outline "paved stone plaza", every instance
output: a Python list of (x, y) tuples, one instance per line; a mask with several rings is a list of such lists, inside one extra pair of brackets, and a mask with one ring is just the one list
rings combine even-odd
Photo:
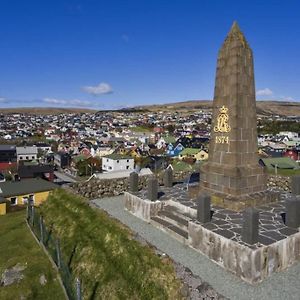
[[(222, 236), (252, 249), (256, 249), (260, 247), (270, 245), (300, 231), (299, 230), (288, 227), (284, 224), (283, 219), (285, 212), (285, 200), (291, 195), (288, 193), (281, 195), (281, 201), (257, 207), (259, 211), (259, 239), (258, 243), (251, 245), (247, 244), (241, 240), (241, 234), (243, 218), (242, 213), (226, 209), (212, 205), (212, 217), (211, 222), (201, 225), (204, 227)], [(167, 204), (169, 200), (171, 200), (189, 208), (190, 208), (189, 213), (184, 213), (185, 219), (201, 224), (196, 220), (197, 210), (197, 205), (196, 200), (189, 197), (186, 185), (178, 184), (170, 188), (162, 186), (159, 187), (159, 201), (163, 201)], [(136, 196), (144, 200), (147, 200), (147, 190), (145, 189), (135, 193)], [(167, 205), (167, 210), (171, 211), (175, 214), (182, 214), (181, 210), (175, 206)]]

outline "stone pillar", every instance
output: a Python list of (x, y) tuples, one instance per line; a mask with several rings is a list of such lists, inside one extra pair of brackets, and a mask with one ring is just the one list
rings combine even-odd
[(158, 182), (156, 178), (154, 177), (152, 177), (148, 179), (148, 185), (147, 198), (152, 201), (156, 201), (158, 198)]
[(249, 244), (254, 244), (258, 241), (259, 225), (259, 213), (257, 209), (250, 207), (244, 211), (243, 216), (242, 238), (242, 241)]
[(138, 190), (139, 177), (137, 173), (136, 172), (132, 172), (131, 174), (130, 172), (129, 183), (129, 191), (134, 193), (135, 192), (139, 191)]
[(202, 223), (206, 223), (211, 221), (211, 198), (209, 195), (205, 194), (202, 194), (198, 197), (197, 202), (197, 220)]
[(235, 21), (221, 49), (218, 56), (212, 115), (211, 134), (209, 146), (209, 157), (207, 163), (201, 165), (200, 190), (217, 196), (212, 198), (213, 201), (218, 200), (218, 204), (232, 209), (241, 210), (249, 199), (248, 195), (267, 190), (267, 178), (263, 168), (258, 164), (257, 123), (253, 60), (252, 51), (243, 34)]
[(297, 197), (293, 197), (287, 200), (286, 201), (286, 226), (294, 228), (298, 228), (300, 225), (300, 199), (295, 198)]
[(296, 195), (300, 195), (300, 175), (295, 175), (297, 176), (292, 176), (291, 181), (291, 188), (292, 194)]
[(171, 168), (167, 168), (164, 173), (163, 182), (165, 187), (172, 187), (173, 185), (173, 172)]

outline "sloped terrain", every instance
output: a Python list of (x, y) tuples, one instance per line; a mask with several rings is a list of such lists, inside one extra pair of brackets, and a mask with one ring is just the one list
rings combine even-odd
[(68, 262), (73, 274), (81, 279), (84, 299), (181, 299), (180, 291), (181, 283), (177, 280), (173, 265), (168, 259), (161, 259), (147, 246), (143, 246), (133, 239), (131, 232), (115, 220), (110, 218), (106, 213), (96, 211), (90, 207), (85, 200), (73, 194), (60, 190), (51, 195), (41, 208), (47, 227), (52, 229), (54, 235), (60, 238), (64, 262)]

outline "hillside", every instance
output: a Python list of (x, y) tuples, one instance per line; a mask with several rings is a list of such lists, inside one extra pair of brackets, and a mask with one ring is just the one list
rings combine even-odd
[(150, 247), (142, 245), (133, 239), (132, 233), (120, 223), (109, 217), (106, 213), (94, 210), (79, 196), (61, 190), (54, 192), (40, 208), (47, 226), (55, 236), (61, 240), (62, 259), (68, 263), (73, 275), (80, 278), (83, 283), (83, 299), (181, 299), (180, 293), (181, 283), (177, 279), (172, 263), (167, 259), (158, 257)]
[[(257, 101), (257, 113), (260, 115), (270, 115), (275, 114), (273, 115), (294, 116), (300, 116), (300, 102), (271, 101)], [(153, 105), (148, 105), (136, 107), (138, 109), (146, 109), (150, 111), (160, 111), (158, 110), (167, 111), (165, 110), (174, 111), (178, 110), (181, 111), (204, 110), (210, 110), (212, 107), (212, 100), (193, 100), (191, 101), (187, 101), (172, 103)]]
[(58, 114), (71, 113), (93, 113), (97, 111), (95, 110), (83, 108), (71, 108), (41, 107), (22, 107), (20, 108), (0, 108), (0, 112), (3, 114), (19, 113), (24, 114), (48, 115), (52, 114), (54, 115)]

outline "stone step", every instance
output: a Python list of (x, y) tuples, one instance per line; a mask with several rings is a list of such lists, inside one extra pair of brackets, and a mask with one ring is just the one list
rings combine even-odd
[(181, 218), (186, 220), (187, 221), (191, 221), (189, 220), (196, 219), (188, 213), (175, 206), (172, 206), (172, 204), (170, 205), (165, 205), (163, 208), (163, 210), (170, 212), (175, 215), (179, 216)]
[(189, 243), (188, 242), (188, 233), (187, 231), (180, 228), (162, 218), (158, 216), (152, 216), (150, 222), (151, 224), (156, 227), (167, 233), (181, 242), (185, 244)]
[(188, 220), (177, 212), (171, 211), (173, 210), (164, 209), (160, 211), (159, 211), (157, 215), (158, 216), (163, 219), (176, 226), (186, 231), (188, 230)]
[(175, 201), (171, 199), (172, 200), (167, 201), (166, 205), (163, 207), (172, 207), (177, 210), (174, 210), (175, 214), (176, 213), (178, 212), (185, 217), (189, 218), (190, 219), (195, 219), (197, 215), (197, 211), (195, 208), (187, 206), (177, 201)]

